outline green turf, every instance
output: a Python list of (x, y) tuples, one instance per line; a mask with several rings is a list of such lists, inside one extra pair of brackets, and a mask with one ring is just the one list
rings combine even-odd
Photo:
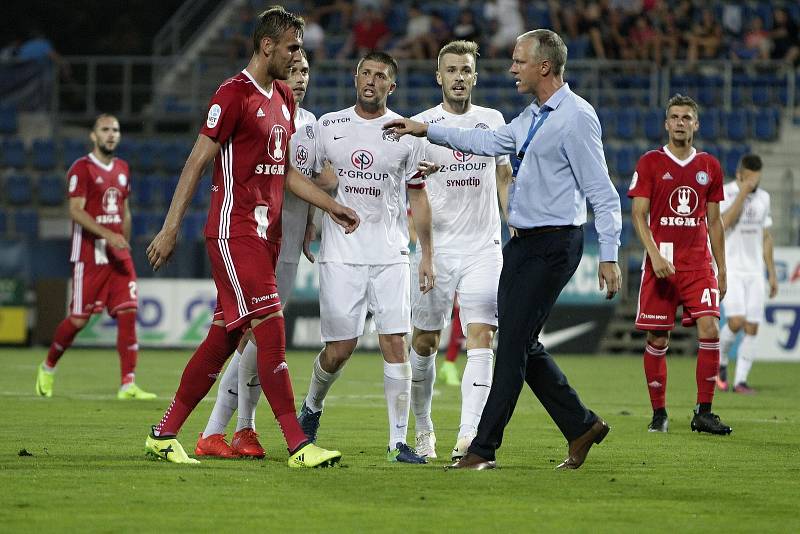
[[(71, 350), (60, 363), (52, 400), (34, 395), (35, 366), (43, 358), (43, 350), (0, 349), (0, 414), (0, 532), (242, 531), (247, 532), (366, 532), (695, 531), (799, 531), (800, 525), (795, 508), (800, 491), (800, 426), (797, 413), (797, 365), (756, 363), (751, 380), (760, 393), (752, 397), (718, 393), (715, 410), (735, 431), (730, 437), (699, 435), (688, 430), (694, 396), (693, 360), (671, 358), (669, 384), (670, 434), (646, 433), (650, 413), (640, 357), (561, 357), (557, 359), (586, 403), (610, 423), (612, 431), (579, 471), (562, 472), (552, 469), (565, 455), (565, 442), (532, 394), (525, 388), (497, 459), (502, 468), (492, 472), (448, 472), (443, 469), (456, 436), (460, 398), (459, 388), (438, 386), (433, 406), (441, 459), (428, 466), (391, 465), (384, 460), (387, 430), (380, 358), (376, 355), (355, 355), (328, 400), (319, 438), (320, 445), (339, 448), (344, 454), (342, 468), (323, 470), (289, 470), (283, 443), (265, 401), (259, 406), (258, 425), (268, 455), (266, 461), (207, 460), (198, 466), (178, 466), (145, 460), (142, 447), (150, 425), (158, 421), (175, 388), (189, 352), (144, 351), (140, 356), (138, 384), (159, 394), (158, 401), (116, 401), (117, 360), (113, 351)], [(288, 357), (299, 402), (306, 390), (313, 355), (294, 352)], [(202, 402), (180, 435), (184, 446), (191, 451), (213, 403)], [(18, 456), (22, 448), (34, 456)]]

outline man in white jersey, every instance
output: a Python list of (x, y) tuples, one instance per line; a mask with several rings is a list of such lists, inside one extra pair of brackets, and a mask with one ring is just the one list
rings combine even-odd
[(772, 225), (769, 193), (759, 188), (762, 165), (762, 160), (757, 154), (744, 155), (739, 163), (735, 180), (724, 186), (725, 200), (719, 204), (725, 229), (725, 246), (729, 285), (723, 305), (727, 323), (722, 327), (720, 335), (721, 362), (717, 385), (722, 390), (728, 390), (727, 371), (728, 353), (738, 333), (743, 329), (745, 334), (738, 349), (733, 391), (750, 395), (755, 392), (746, 382), (756, 353), (755, 340), (764, 311), (764, 299), (766, 292), (764, 282), (764, 269), (766, 265), (768, 276), (770, 299), (777, 294), (777, 279), (773, 256), (773, 240), (768, 228)]
[[(266, 455), (255, 431), (255, 411), (260, 395), (256, 358), (257, 349), (249, 334), (243, 339), (221, 378), (215, 404), (205, 429), (200, 435), (195, 450), (195, 456), (230, 458), (247, 457), (262, 458)], [(289, 191), (285, 191), (282, 212), (283, 237), (276, 272), (278, 292), (285, 310), (294, 285), (301, 249), (314, 261), (307, 247), (317, 232), (313, 220), (314, 208)], [(293, 166), (308, 178), (312, 178), (313, 161), (308, 156), (313, 153), (313, 124), (316, 119), (312, 113), (300, 107), (305, 95), (309, 80), (309, 66), (305, 53), (301, 48), (301, 55), (291, 70), (287, 82), (292, 91), (297, 108), (294, 119), (296, 130), (290, 141)], [(238, 412), (236, 430), (230, 444), (225, 440), (225, 429), (237, 408)]]
[(326, 161), (330, 162), (338, 182), (336, 193), (338, 201), (358, 211), (363, 221), (357, 233), (346, 235), (336, 229), (328, 217), (323, 218), (322, 239), (318, 262), (320, 266), (320, 311), (322, 340), (326, 345), (315, 361), (308, 393), (298, 418), (307, 438), (315, 441), (325, 397), (355, 348), (359, 337), (363, 334), (366, 314), (372, 312), (384, 361), (384, 387), (389, 419), (388, 461), (423, 465), (427, 461), (406, 444), (412, 371), (408, 359), (404, 337), (410, 330), (410, 275), (406, 202), (408, 198), (420, 244), (419, 291), (427, 292), (435, 285), (432, 255), (430, 206), (422, 177), (436, 168), (423, 161), (424, 145), (419, 140), (401, 139), (382, 131), (382, 123), (399, 115), (386, 108), (387, 97), (396, 87), (397, 63), (389, 54), (371, 51), (359, 61), (355, 76), (357, 99), (354, 107), (323, 115), (314, 125), (315, 150), (315, 170), (319, 172)]
[[(431, 417), (431, 404), (436, 373), (435, 359), (442, 329), (448, 324), (455, 294), (459, 294), (461, 330), (467, 334), (467, 362), (461, 382), (462, 404), (460, 427), (452, 456), (454, 461), (462, 457), (473, 440), (492, 382), (493, 357), (492, 342), (497, 326), (497, 289), (502, 263), (498, 192), (504, 212), (507, 204), (507, 189), (512, 174), (508, 156), (491, 157), (468, 154), (426, 142), (425, 159), (442, 166), (427, 183), (433, 218), (432, 223), (436, 253), (434, 264), (438, 282), (433, 290), (425, 294), (412, 291), (412, 323), (414, 327), (410, 355), (412, 370), (412, 408), (416, 421), (416, 448), (418, 453), (429, 458), (436, 458), (434, 429)], [(479, 49), (475, 42), (453, 41), (439, 51), (436, 78), (442, 89), (443, 103), (412, 118), (417, 121), (451, 127), (496, 129), (506, 123), (498, 110), (472, 105), (471, 94), (477, 80), (476, 61)], [(420, 258), (415, 252), (414, 262)]]

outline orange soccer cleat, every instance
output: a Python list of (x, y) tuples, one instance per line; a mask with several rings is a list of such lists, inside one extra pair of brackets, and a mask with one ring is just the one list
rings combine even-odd
[(210, 435), (206, 438), (200, 433), (195, 450), (195, 456), (201, 456), (223, 458), (229, 459), (234, 458), (239, 458), (241, 455), (225, 441), (225, 434), (214, 434)]
[(258, 434), (251, 428), (245, 428), (236, 432), (231, 443), (232, 448), (239, 456), (251, 457), (261, 459), (265, 458), (265, 451), (258, 440)]

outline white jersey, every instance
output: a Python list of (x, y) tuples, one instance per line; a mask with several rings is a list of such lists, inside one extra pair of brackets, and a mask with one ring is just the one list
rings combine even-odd
[(356, 231), (348, 235), (326, 214), (323, 218), (322, 240), (319, 261), (371, 265), (382, 265), (409, 262), (406, 198), (406, 188), (424, 188), (425, 184), (417, 170), (418, 162), (423, 159), (424, 146), (422, 140), (411, 136), (397, 137), (381, 129), (385, 122), (401, 116), (389, 110), (383, 116), (370, 120), (359, 117), (353, 107), (336, 112), (325, 114), (315, 123), (314, 130), (316, 152), (315, 171), (320, 173), (325, 162), (330, 161), (338, 180), (336, 196), (338, 202), (353, 209), (362, 220)]
[[(303, 239), (305, 234), (309, 204), (289, 191), (285, 191), (282, 212), (282, 228), (283, 234), (279, 261), (299, 263)], [(294, 122), (296, 131), (291, 138), (290, 143), (292, 160), (290, 164), (306, 177), (311, 178), (314, 165), (314, 142), (313, 125), (316, 119), (312, 113), (302, 108), (297, 108)]]
[[(772, 224), (769, 193), (760, 188), (746, 196), (739, 220), (730, 228), (726, 228), (725, 236), (726, 262), (728, 272), (763, 274), (764, 269), (763, 252), (763, 243), (764, 229), (769, 228)], [(734, 181), (724, 185), (725, 200), (720, 203), (720, 213), (729, 210), (740, 190), (738, 184)]]
[[(490, 157), (467, 154), (425, 141), (425, 159), (443, 166), (439, 172), (428, 177), (427, 184), (432, 213), (433, 240), (437, 253), (472, 254), (500, 245), (500, 222), (496, 181), (496, 165), (509, 164), (509, 156)], [(474, 105), (464, 114), (452, 114), (439, 105), (417, 115), (412, 120), (449, 127), (496, 129), (506, 124), (502, 114), (497, 110)]]

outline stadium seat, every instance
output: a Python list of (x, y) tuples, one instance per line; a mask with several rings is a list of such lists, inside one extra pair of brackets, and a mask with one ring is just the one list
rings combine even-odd
[(191, 150), (191, 146), (185, 141), (173, 141), (175, 142), (162, 144), (161, 149), (161, 158), (162, 166), (168, 173), (180, 173), (187, 158)]
[(178, 176), (170, 176), (162, 179), (159, 182), (159, 187), (156, 189), (161, 191), (161, 200), (160, 204), (166, 208), (170, 205), (178, 180)]
[(15, 108), (7, 106), (0, 106), (0, 134), (7, 135), (16, 134), (18, 125), (17, 122), (17, 113)]
[(159, 150), (159, 143), (152, 141), (146, 141), (139, 144), (137, 152), (138, 171), (148, 173), (155, 171), (157, 166), (157, 153)]
[(56, 165), (56, 149), (55, 142), (51, 139), (38, 139), (33, 142), (31, 155), (33, 167), (38, 170), (47, 171), (54, 169)]
[(34, 209), (25, 208), (14, 211), (14, 231), (17, 236), (34, 239), (38, 238), (39, 221), (38, 212)]
[(605, 107), (596, 108), (601, 127), (603, 140), (606, 140), (612, 137), (616, 131), (616, 111)]
[(76, 160), (87, 155), (90, 150), (89, 145), (87, 140), (74, 138), (66, 138), (63, 143), (63, 163), (65, 169), (72, 165)]
[(616, 188), (620, 198), (621, 209), (623, 213), (630, 213), (631, 209), (632, 201), (627, 195), (628, 190), (630, 185), (630, 180), (622, 179), (616, 184)]
[(633, 225), (632, 220), (628, 217), (623, 217), (622, 226), (622, 230), (620, 238), (621, 246), (626, 246), (632, 243), (637, 239)]
[(202, 240), (206, 221), (206, 215), (203, 211), (191, 210), (185, 217), (181, 226), (181, 238), (190, 242)]
[(20, 206), (30, 205), (33, 200), (33, 185), (30, 176), (26, 175), (10, 175), (5, 182), (5, 196), (9, 205)]
[(135, 209), (143, 209), (156, 206), (161, 200), (161, 196), (156, 193), (156, 185), (158, 181), (158, 176), (154, 175), (145, 174), (140, 176), (134, 176), (131, 181), (131, 203)]
[(59, 206), (63, 204), (65, 197), (65, 191), (66, 185), (63, 178), (59, 175), (55, 174), (49, 174), (39, 178), (37, 185), (37, 197), (40, 204), (44, 206)]
[(640, 120), (643, 125), (643, 132), (646, 138), (651, 141), (659, 141), (665, 138), (664, 121), (664, 110), (653, 108), (644, 112)]
[(697, 147), (697, 151), (703, 151), (711, 155), (721, 161), (722, 149), (716, 144), (702, 141)]
[(6, 238), (8, 230), (7, 211), (5, 210), (0, 210), (0, 238)]
[(757, 106), (769, 106), (772, 102), (772, 93), (771, 88), (767, 83), (760, 82), (753, 86), (752, 93), (752, 103)]
[(748, 136), (748, 124), (746, 111), (741, 109), (735, 109), (725, 114), (725, 137), (730, 140), (735, 141), (744, 141)]
[(729, 148), (722, 151), (721, 157), (722, 155), (721, 161), (725, 175), (729, 177), (734, 177), (740, 158), (750, 151), (750, 146), (743, 144), (738, 145), (733, 145)]
[(131, 168), (131, 171), (135, 173), (138, 168), (137, 162), (138, 148), (139, 144), (137, 140), (126, 136), (122, 138), (115, 152), (117, 156), (127, 161)]
[(6, 167), (21, 168), (25, 167), (26, 161), (25, 147), (21, 140), (16, 138), (4, 139), (2, 145), (2, 166)]
[(624, 140), (631, 140), (637, 136), (637, 129), (638, 115), (635, 109), (628, 107), (624, 107), (618, 111), (616, 118), (616, 126), (615, 133), (617, 138)]
[(778, 135), (778, 121), (774, 114), (769, 112), (769, 110), (765, 110), (764, 112), (756, 112), (754, 115), (754, 137), (760, 141), (773, 141), (777, 139)]
[(714, 108), (711, 108), (700, 112), (700, 125), (698, 133), (699, 140), (714, 142), (719, 138), (720, 130), (720, 111)]
[(620, 177), (621, 178), (626, 180), (630, 178), (635, 170), (636, 164), (640, 155), (637, 148), (633, 146), (622, 146), (617, 153), (617, 158), (616, 169)]

